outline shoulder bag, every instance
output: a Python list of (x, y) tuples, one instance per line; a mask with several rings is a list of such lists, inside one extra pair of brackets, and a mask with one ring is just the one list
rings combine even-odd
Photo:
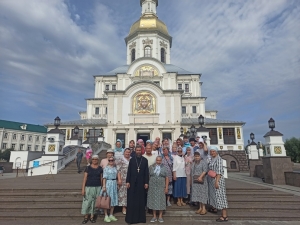
[(208, 171), (208, 176), (212, 177), (210, 178), (215, 178), (217, 175), (215, 171), (211, 170)]
[(110, 209), (110, 206), (111, 200), (107, 193), (108, 192), (102, 192), (102, 194), (101, 195), (97, 197), (95, 207), (99, 209)]

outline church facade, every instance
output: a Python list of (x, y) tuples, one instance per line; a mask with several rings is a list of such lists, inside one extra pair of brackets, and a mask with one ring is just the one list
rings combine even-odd
[(192, 124), (199, 128), (198, 118), (202, 114), (205, 118), (205, 126), (209, 131), (210, 143), (218, 146), (220, 150), (226, 152), (233, 157), (237, 164), (239, 160), (233, 156), (234, 152), (244, 152), (243, 128), (244, 122), (221, 120), (217, 118), (217, 111), (205, 109), (206, 98), (201, 95), (202, 86), (201, 73), (193, 73), (171, 64), (171, 57), (172, 39), (164, 22), (159, 19), (156, 13), (156, 9), (158, 5), (158, 0), (140, 0), (142, 11), (141, 16), (131, 27), (128, 35), (125, 39), (127, 50), (126, 64), (106, 73), (94, 76), (95, 88), (94, 97), (86, 99), (87, 103), (87, 110), (79, 113), (80, 119), (73, 121), (62, 121), (60, 128), (65, 130), (66, 136), (66, 141), (71, 138), (73, 130), (76, 125), (80, 128), (79, 136), (86, 141), (86, 134), (89, 130), (90, 137), (96, 138), (100, 132), (101, 127), (104, 131), (105, 141), (113, 145), (117, 138), (123, 140), (127, 146), (130, 140), (136, 140), (140, 138), (153, 140), (157, 137), (163, 138), (167, 137), (175, 141), (181, 134), (181, 126), (186, 132)]

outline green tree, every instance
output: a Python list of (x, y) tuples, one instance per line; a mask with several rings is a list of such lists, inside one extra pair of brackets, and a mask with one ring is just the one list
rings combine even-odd
[(2, 152), (0, 152), (0, 158), (5, 160), (8, 161), (9, 161), (10, 157), (10, 154), (13, 149), (7, 149)]
[(286, 150), (287, 155), (290, 156), (292, 161), (295, 162), (300, 162), (300, 138), (298, 138), (298, 139), (294, 137), (290, 139), (287, 139), (284, 145)]

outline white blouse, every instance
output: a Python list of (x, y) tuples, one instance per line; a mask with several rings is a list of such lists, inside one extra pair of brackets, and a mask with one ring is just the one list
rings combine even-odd
[(185, 162), (184, 157), (181, 157), (177, 155), (175, 156), (173, 156), (173, 172), (176, 172), (176, 177), (186, 177), (185, 166)]

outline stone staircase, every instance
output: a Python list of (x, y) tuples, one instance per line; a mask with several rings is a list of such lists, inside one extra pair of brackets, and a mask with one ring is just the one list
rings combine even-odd
[[(78, 173), (77, 165), (75, 161), (73, 161), (66, 165), (66, 166), (63, 170), (59, 171), (59, 174), (73, 174)], [(101, 161), (101, 159), (106, 157), (106, 150), (103, 150), (98, 154), (100, 159)], [(81, 164), (81, 171), (85, 171), (84, 170), (86, 166), (86, 160), (87, 159), (83, 158)]]
[[(34, 177), (7, 179), (0, 187), (0, 221), (17, 220), (25, 221), (28, 220), (37, 220), (37, 219), (58, 221), (63, 220), (81, 220), (82, 216), (80, 212), (82, 200), (80, 190), (83, 174), (61, 174), (55, 175), (53, 180), (51, 176), (40, 176)], [(227, 182), (227, 193), (229, 204), (228, 214), (231, 220), (261, 220), (300, 221), (300, 204), (299, 206), (300, 197), (290, 194), (273, 190), (272, 188), (263, 187), (228, 179)], [(215, 220), (216, 215), (209, 213), (203, 216), (194, 213), (196, 207), (185, 206), (180, 208), (173, 203), (173, 207), (168, 207), (164, 215), (165, 221), (202, 220)], [(118, 225), (124, 223), (124, 216), (120, 211), (120, 209), (116, 209), (117, 211), (116, 215), (119, 219)], [(151, 220), (151, 215), (147, 214), (148, 220)]]

